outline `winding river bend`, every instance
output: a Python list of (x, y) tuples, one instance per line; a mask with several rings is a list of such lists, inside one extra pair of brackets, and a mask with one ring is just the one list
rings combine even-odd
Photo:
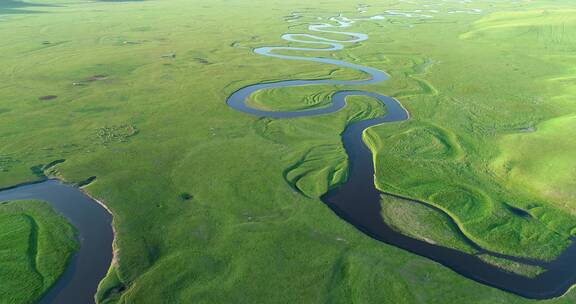
[[(435, 261), (470, 279), (528, 298), (543, 299), (561, 296), (576, 282), (576, 242), (574, 242), (554, 261), (546, 262), (507, 256), (487, 251), (475, 244), (471, 244), (478, 252), (513, 261), (542, 267), (547, 270), (533, 279), (508, 272), (484, 262), (475, 255), (432, 244), (409, 237), (395, 231), (384, 223), (380, 214), (380, 199), (383, 194), (374, 186), (374, 169), (371, 152), (365, 145), (362, 139), (363, 130), (379, 124), (399, 122), (409, 119), (409, 114), (397, 100), (377, 93), (354, 90), (339, 91), (332, 96), (332, 102), (328, 107), (288, 112), (266, 111), (250, 107), (246, 102), (253, 93), (263, 89), (325, 84), (332, 85), (364, 85), (377, 83), (387, 80), (388, 76), (385, 72), (372, 68), (337, 60), (315, 57), (292, 56), (276, 53), (280, 51), (332, 52), (344, 49), (343, 43), (356, 43), (369, 39), (366, 34), (332, 30), (351, 26), (356, 21), (339, 16), (330, 19), (334, 24), (326, 23), (309, 25), (309, 31), (339, 34), (350, 38), (346, 40), (333, 40), (309, 34), (286, 34), (282, 36), (285, 41), (316, 45), (320, 48), (294, 47), (261, 47), (254, 50), (256, 54), (287, 60), (308, 61), (339, 66), (363, 72), (368, 75), (369, 79), (352, 81), (327, 79), (315, 80), (290, 80), (255, 84), (240, 89), (228, 97), (227, 104), (234, 109), (251, 115), (281, 119), (320, 115), (335, 112), (345, 107), (347, 97), (361, 95), (371, 97), (381, 102), (388, 112), (383, 116), (354, 123), (348, 126), (342, 134), (342, 141), (349, 158), (349, 177), (346, 183), (322, 196), (321, 200), (340, 217), (370, 237)], [(431, 207), (423, 202), (414, 202)]]
[(80, 240), (80, 248), (72, 258), (63, 274), (38, 303), (44, 304), (57, 303), (76, 303), (89, 304), (95, 302), (94, 297), (99, 283), (105, 276), (112, 260), (112, 243), (113, 239), (112, 222), (112, 216), (106, 209), (75, 187), (67, 185), (55, 180), (48, 180), (38, 183), (24, 185), (0, 191), (0, 201), (23, 200), (33, 199), (47, 201), (58, 212), (67, 218), (76, 229)]

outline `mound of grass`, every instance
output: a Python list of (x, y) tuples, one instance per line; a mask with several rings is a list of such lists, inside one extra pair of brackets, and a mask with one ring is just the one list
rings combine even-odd
[(99, 139), (101, 143), (105, 145), (114, 142), (126, 142), (131, 137), (137, 134), (138, 131), (134, 125), (128, 124), (123, 124), (121, 125), (110, 126), (102, 127), (97, 129), (96, 134)]
[(482, 254), (478, 257), (488, 263), (495, 265), (509, 271), (513, 273), (519, 274), (528, 277), (535, 277), (545, 271), (542, 267), (530, 265), (528, 265), (496, 257), (485, 254)]
[(294, 111), (303, 110), (311, 108), (319, 108), (328, 106), (331, 101), (331, 97), (333, 92), (333, 88), (327, 87), (323, 89), (317, 86), (304, 86), (296, 88), (275, 88), (258, 91), (248, 100), (248, 104), (253, 107), (265, 110), (280, 111)]
[[(320, 142), (303, 151), (298, 151), (285, 158), (293, 162), (284, 172), (285, 179), (298, 191), (308, 197), (312, 197), (317, 198), (331, 189), (346, 181), (347, 177), (347, 159), (346, 154), (343, 148), (340, 144), (334, 144), (334, 134), (337, 130), (326, 130), (326, 132), (316, 132), (315, 126), (311, 124), (301, 124), (300, 128), (309, 128), (314, 137), (318, 137), (317, 133), (324, 133), (331, 136), (325, 138), (331, 141)], [(338, 115), (344, 124), (349, 124), (361, 120), (367, 119), (383, 115), (385, 111), (380, 103), (367, 96), (351, 96), (346, 99), (347, 107)], [(285, 132), (289, 130), (289, 127), (295, 125), (291, 122), (284, 124), (280, 122), (276, 124), (285, 130), (277, 130), (283, 133), (274, 133), (275, 140), (283, 140), (288, 139)], [(306, 121), (314, 122), (314, 118), (306, 118)], [(272, 129), (268, 128), (264, 132), (271, 133)], [(294, 139), (298, 140), (298, 135)]]
[(35, 303), (56, 281), (63, 272), (72, 254), (78, 247), (78, 242), (75, 236), (74, 228), (61, 216), (55, 213), (47, 203), (38, 201), (15, 201), (0, 203), (0, 241), (2, 245), (0, 252), (0, 303)]
[(576, 116), (566, 116), (549, 120), (537, 125), (535, 132), (518, 132), (502, 136), (499, 143), (501, 153), (491, 164), (492, 169), (507, 182), (510, 188), (524, 187), (531, 191), (534, 195), (539, 196), (570, 212), (576, 212), (576, 160), (573, 155), (576, 150), (576, 139), (570, 135), (576, 133)]
[(569, 51), (576, 43), (576, 38), (574, 37), (576, 24), (576, 9), (559, 6), (550, 5), (538, 9), (503, 12), (498, 12), (493, 14), (474, 23), (475, 29), (462, 35), (463, 39), (482, 39), (495, 41), (510, 42), (511, 39), (516, 43), (530, 43), (535, 45), (535, 48), (550, 49)]
[(421, 203), (402, 199), (387, 195), (383, 195), (381, 203), (382, 209), (382, 216), (387, 225), (400, 232), (408, 236), (441, 246), (454, 248), (474, 255), (476, 251), (466, 240), (457, 227), (449, 217), (442, 213), (429, 207), (422, 205)]

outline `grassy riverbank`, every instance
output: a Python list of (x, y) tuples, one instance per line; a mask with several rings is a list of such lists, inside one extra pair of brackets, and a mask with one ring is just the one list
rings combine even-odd
[[(97, 295), (100, 303), (256, 302), (283, 303), (308, 302), (353, 303), (533, 303), (520, 297), (468, 280), (433, 262), (370, 239), (334, 215), (317, 197), (345, 178), (347, 162), (339, 136), (347, 123), (384, 112), (372, 101), (356, 97), (345, 110), (326, 116), (287, 120), (259, 119), (227, 108), (226, 96), (243, 86), (264, 81), (323, 78), (358, 79), (363, 75), (326, 65), (269, 58), (252, 54), (252, 48), (268, 45), (288, 45), (279, 35), (306, 31), (308, 24), (341, 12), (350, 17), (377, 14), (389, 9), (412, 11), (423, 7), (395, 1), (367, 1), (368, 13), (360, 15), (351, 2), (337, 0), (311, 4), (307, 1), (181, 1), (53, 1), (5, 1), (0, 7), (0, 65), (0, 139), (0, 187), (37, 179), (39, 166), (63, 158), (50, 172), (72, 182), (98, 176), (85, 190), (103, 202), (114, 212), (117, 237), (116, 261)], [(574, 57), (571, 36), (574, 26), (570, 1), (541, 1), (526, 2), (482, 1), (465, 4), (442, 1), (433, 17), (393, 17), (356, 23), (350, 30), (370, 34), (368, 41), (325, 56), (386, 70), (392, 79), (376, 86), (353, 87), (397, 97), (411, 113), (411, 121), (372, 128), (366, 134), (376, 155), (377, 184), (380, 189), (430, 203), (450, 214), (468, 238), (491, 250), (509, 254), (550, 259), (563, 249), (574, 226), (572, 146)], [(387, 210), (408, 235), (443, 236), (433, 241), (465, 250), (442, 217), (397, 203)], [(262, 92), (251, 101), (260, 107), (294, 109), (326, 104), (325, 96), (340, 87), (307, 88)], [(576, 295), (572, 293), (545, 303), (573, 303)], [(413, 231), (402, 219), (421, 222)], [(481, 14), (457, 11), (472, 8), (483, 9)], [(515, 208), (528, 212), (531, 217), (519, 216)], [(305, 96), (299, 103), (284, 98)], [(289, 16), (296, 10), (302, 18)]]
[[(409, 109), (415, 119), (407, 123), (377, 127), (367, 133), (376, 155), (378, 185), (381, 189), (428, 202), (444, 210), (454, 217), (468, 237), (488, 249), (514, 255), (550, 259), (563, 249), (574, 225), (572, 201), (574, 197), (573, 182), (576, 163), (570, 156), (574, 148), (571, 130), (575, 127), (572, 118), (576, 109), (569, 101), (573, 87), (568, 80), (574, 60), (570, 46), (571, 40), (561, 38), (576, 29), (576, 18), (566, 9), (542, 9), (536, 6), (517, 13), (495, 13), (460, 28), (456, 25), (448, 27), (438, 42), (430, 40), (433, 29), (414, 32), (413, 39), (427, 43), (427, 53), (435, 62), (425, 74), (417, 74), (415, 63), (413, 72), (408, 72), (434, 88), (434, 94), (425, 89), (419, 95), (405, 96), (400, 92), (396, 94)], [(464, 66), (472, 73), (461, 73)]]
[(2, 245), (0, 252), (0, 303), (36, 303), (40, 296), (52, 286), (64, 271), (68, 261), (78, 245), (73, 228), (63, 217), (55, 213), (47, 203), (38, 201), (15, 201), (0, 203), (0, 241)]

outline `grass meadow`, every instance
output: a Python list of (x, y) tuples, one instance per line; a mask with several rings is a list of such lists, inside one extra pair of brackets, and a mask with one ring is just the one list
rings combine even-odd
[(55, 213), (47, 203), (39, 201), (15, 201), (0, 203), (0, 241), (3, 245), (0, 254), (0, 303), (33, 303), (52, 286), (63, 272), (69, 259), (76, 249), (78, 245), (74, 228), (61, 216)]
[[(383, 219), (404, 233), (465, 251), (471, 251), (446, 218), (447, 213), (465, 236), (485, 248), (505, 254), (551, 260), (567, 246), (576, 226), (574, 141), (576, 65), (576, 17), (570, 0), (506, 1), (418, 1), (410, 2), (365, 0), (367, 13), (362, 14), (353, 1), (335, 0), (313, 3), (309, 1), (185, 0), (107, 1), (37, 0), (26, 2), (11, 0), (0, 3), (0, 188), (38, 179), (31, 168), (65, 158), (50, 173), (71, 183), (97, 177), (85, 190), (108, 206), (114, 215), (116, 259), (96, 296), (98, 303), (261, 303), (414, 303), (531, 303), (535, 302), (471, 281), (432, 261), (373, 240), (338, 218), (318, 197), (346, 179), (347, 158), (339, 137), (348, 123), (385, 113), (376, 102), (364, 97), (351, 98), (346, 108), (330, 115), (284, 120), (259, 118), (235, 111), (225, 104), (227, 95), (248, 84), (285, 79), (362, 79), (365, 75), (323, 64), (282, 60), (255, 55), (250, 51), (259, 46), (294, 45), (281, 39), (280, 34), (306, 32), (307, 25), (341, 13), (352, 18), (394, 11), (435, 10), (412, 18), (398, 16), (355, 23), (349, 31), (368, 33), (371, 39), (324, 56), (382, 69), (392, 75), (390, 80), (374, 85), (346, 87), (319, 86), (261, 91), (249, 103), (265, 109), (294, 110), (327, 105), (332, 92), (342, 89), (362, 89), (396, 97), (412, 114), (409, 121), (372, 127), (363, 134), (374, 154), (377, 187), (383, 191), (426, 202), (445, 212), (438, 214), (423, 206), (386, 197), (382, 200)], [(531, 276), (539, 271), (485, 257), (485, 261)], [(564, 296), (541, 303), (574, 303), (576, 294), (571, 291)], [(17, 244), (10, 254), (26, 257)], [(22, 292), (21, 298), (42, 293)], [(2, 231), (12, 223), (0, 221)], [(0, 219), (7, 215), (0, 207)]]

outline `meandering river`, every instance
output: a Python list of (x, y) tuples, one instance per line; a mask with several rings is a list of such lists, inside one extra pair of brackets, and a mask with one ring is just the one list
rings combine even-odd
[(64, 273), (45, 295), (39, 303), (45, 304), (54, 303), (79, 303), (86, 304), (95, 303), (94, 297), (99, 283), (105, 276), (112, 260), (112, 243), (113, 239), (112, 222), (112, 216), (106, 209), (75, 187), (67, 185), (55, 180), (48, 180), (43, 182), (25, 185), (6, 190), (0, 191), (0, 201), (23, 200), (42, 200), (50, 203), (55, 210), (67, 218), (77, 231), (80, 243), (80, 248), (72, 258)]
[[(476, 256), (411, 238), (395, 231), (384, 223), (380, 214), (380, 199), (383, 194), (374, 186), (374, 169), (371, 152), (365, 145), (362, 139), (363, 130), (379, 124), (400, 122), (409, 119), (409, 114), (397, 100), (374, 92), (354, 90), (343, 90), (334, 94), (330, 106), (322, 108), (288, 112), (265, 111), (247, 106), (246, 101), (254, 93), (262, 89), (324, 84), (333, 85), (368, 85), (388, 80), (388, 76), (385, 72), (372, 68), (332, 59), (284, 55), (276, 52), (283, 51), (331, 52), (343, 49), (345, 43), (358, 43), (369, 39), (366, 34), (333, 30), (350, 26), (356, 21), (336, 16), (330, 23), (309, 25), (309, 31), (342, 34), (347, 40), (335, 40), (309, 34), (286, 34), (281, 37), (288, 41), (314, 45), (321, 48), (291, 47), (263, 47), (253, 50), (257, 54), (287, 60), (309, 61), (362, 71), (369, 76), (366, 80), (290, 80), (250, 85), (233, 93), (227, 100), (228, 105), (236, 110), (252, 115), (282, 119), (327, 114), (335, 112), (345, 107), (347, 97), (361, 95), (373, 98), (383, 104), (387, 111), (383, 116), (354, 123), (348, 126), (342, 134), (342, 140), (349, 159), (349, 177), (346, 183), (322, 196), (322, 201), (344, 220), (372, 238), (428, 258), (442, 264), (460, 274), (476, 281), (529, 298), (542, 299), (562, 296), (576, 281), (576, 246), (574, 241), (555, 261), (545, 262), (507, 256), (487, 251), (470, 241), (471, 245), (480, 253), (488, 254), (504, 259), (542, 267), (547, 270), (533, 279), (511, 273), (484, 262)], [(34, 199), (47, 201), (77, 228), (80, 239), (80, 247), (62, 276), (39, 303), (93, 303), (98, 284), (105, 275), (112, 260), (112, 217), (105, 208), (76, 188), (53, 180), (26, 185), (0, 191), (0, 201)], [(366, 18), (362, 20), (374, 20), (377, 18)], [(423, 202), (413, 202), (430, 206)]]
[[(350, 26), (356, 21), (339, 16), (329, 19), (333, 23), (314, 24), (309, 26), (310, 31), (323, 33), (338, 34), (349, 39), (337, 40), (309, 34), (284, 34), (282, 38), (288, 41), (317, 46), (312, 48), (275, 46), (254, 49), (255, 54), (286, 60), (308, 61), (338, 66), (364, 72), (369, 77), (365, 80), (289, 80), (254, 84), (240, 89), (228, 97), (227, 104), (235, 110), (256, 116), (282, 119), (321, 115), (335, 112), (345, 107), (347, 97), (360, 95), (372, 97), (382, 103), (386, 108), (386, 114), (380, 117), (353, 123), (346, 128), (342, 135), (343, 144), (349, 158), (349, 176), (347, 182), (322, 196), (321, 200), (340, 217), (367, 235), (375, 239), (425, 257), (442, 264), (460, 274), (476, 281), (529, 298), (543, 299), (561, 296), (576, 282), (576, 246), (574, 241), (555, 261), (545, 262), (508, 256), (488, 251), (468, 240), (478, 253), (487, 254), (507, 260), (546, 268), (545, 272), (533, 278), (526, 277), (508, 272), (485, 262), (476, 256), (409, 237), (395, 231), (385, 224), (381, 216), (380, 203), (382, 193), (374, 185), (374, 168), (371, 151), (367, 148), (362, 139), (363, 130), (379, 124), (400, 122), (409, 119), (409, 114), (397, 100), (374, 92), (351, 90), (339, 91), (332, 96), (332, 103), (328, 107), (298, 111), (266, 111), (251, 107), (247, 103), (248, 98), (257, 91), (264, 89), (310, 85), (364, 85), (382, 82), (389, 78), (385, 72), (373, 68), (327, 58), (284, 55), (286, 51), (331, 52), (342, 50), (345, 43), (358, 43), (368, 39), (367, 34), (338, 31)], [(361, 20), (374, 20), (377, 18), (365, 18)], [(413, 202), (429, 206), (423, 202)]]

